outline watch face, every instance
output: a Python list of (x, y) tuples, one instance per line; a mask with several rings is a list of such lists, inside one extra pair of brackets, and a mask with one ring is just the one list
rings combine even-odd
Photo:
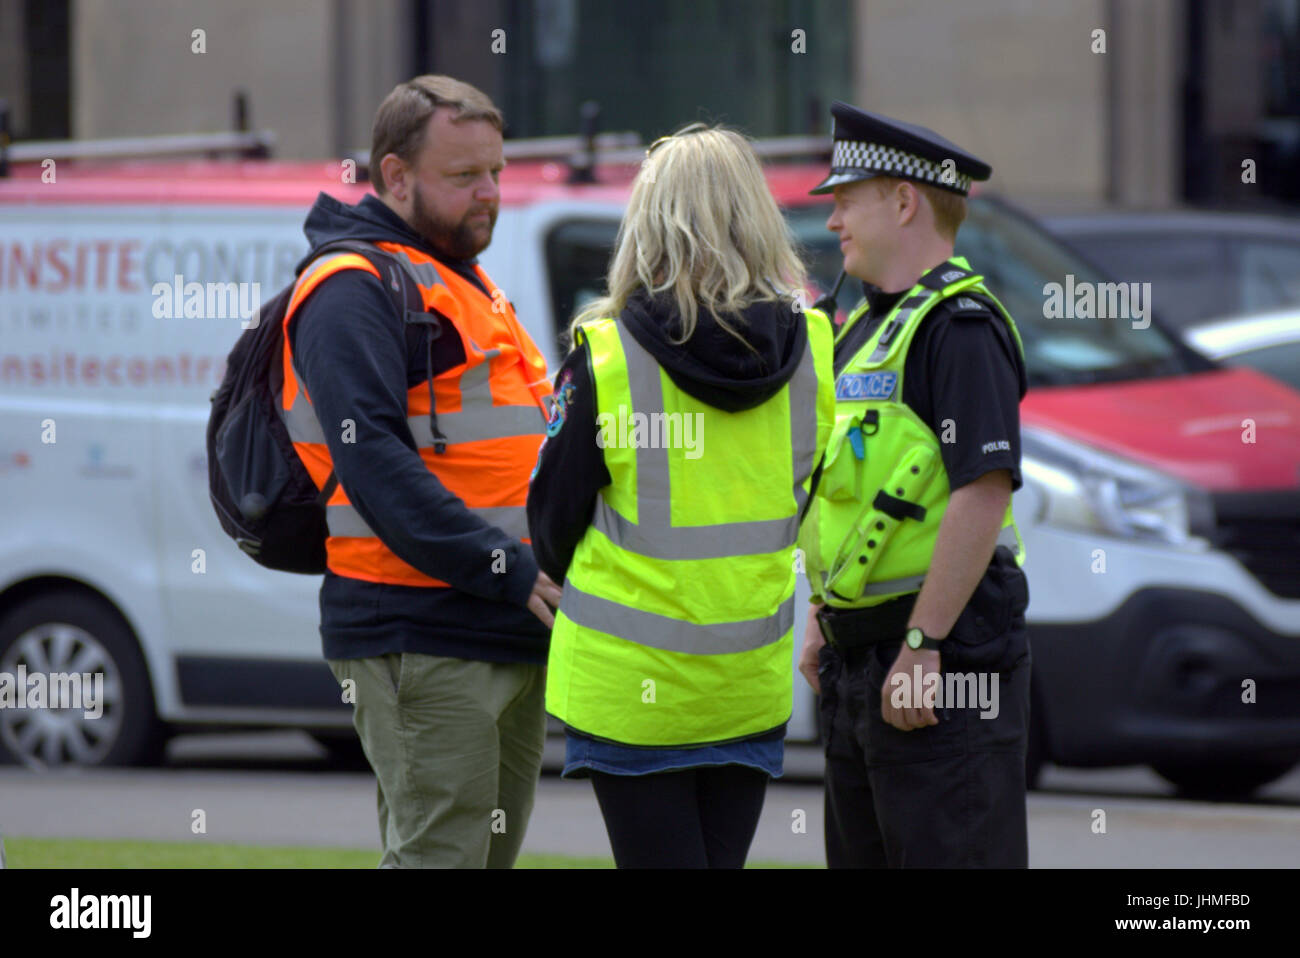
[(915, 649), (920, 647), (924, 638), (924, 635), (921, 629), (915, 627), (908, 630), (906, 634), (906, 642), (909, 647)]

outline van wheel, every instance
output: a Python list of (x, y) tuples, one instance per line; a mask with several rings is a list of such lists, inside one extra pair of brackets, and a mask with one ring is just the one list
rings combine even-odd
[[(21, 763), (32, 767), (134, 765), (160, 761), (166, 736), (156, 714), (148, 673), (134, 635), (109, 605), (81, 591), (64, 590), (37, 595), (17, 606), (0, 621), (0, 674), (5, 674), (4, 708), (0, 709), (0, 763)], [(71, 675), (92, 675), (91, 682), (71, 681)], [(26, 689), (19, 688), (18, 677), (26, 676)], [(87, 710), (98, 713), (87, 718)]]
[(1165, 763), (1153, 764), (1152, 768), (1162, 777), (1174, 785), (1187, 797), (1215, 800), (1244, 799), (1260, 788), (1287, 774), (1294, 766), (1295, 762), (1232, 762), (1195, 764)]

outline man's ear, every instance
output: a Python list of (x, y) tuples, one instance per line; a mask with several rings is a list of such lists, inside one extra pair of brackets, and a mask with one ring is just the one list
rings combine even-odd
[(899, 227), (907, 226), (918, 214), (922, 200), (919, 190), (911, 183), (905, 180), (899, 180), (895, 186), (895, 196), (897, 204), (898, 218)]
[(408, 171), (405, 163), (395, 153), (389, 153), (384, 155), (379, 165), (379, 172), (383, 179), (388, 192), (396, 200), (402, 202), (406, 200), (408, 188)]

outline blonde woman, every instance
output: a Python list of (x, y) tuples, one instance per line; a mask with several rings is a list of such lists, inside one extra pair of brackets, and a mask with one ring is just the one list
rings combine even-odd
[(548, 658), (547, 710), (566, 725), (565, 777), (591, 777), (618, 867), (742, 867), (764, 802), (767, 779), (782, 774), (784, 733), (791, 711), (796, 537), (815, 465), (826, 445), (833, 418), (832, 333), (825, 315), (799, 309), (805, 273), (752, 148), (736, 131), (696, 124), (656, 142), (637, 176), (608, 273), (608, 295), (582, 310), (572, 325), (574, 349), (557, 376), (551, 420), (531, 485), (527, 512), (538, 566), (564, 586)]

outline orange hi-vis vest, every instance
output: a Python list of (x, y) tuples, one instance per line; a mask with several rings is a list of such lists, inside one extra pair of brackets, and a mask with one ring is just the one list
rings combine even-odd
[[(432, 377), (433, 418), (428, 379), (407, 391), (407, 422), (423, 462), (447, 489), (461, 498), (471, 512), (513, 537), (529, 542), (525, 507), (530, 475), (546, 430), (545, 402), (551, 391), (544, 358), (503, 295), (478, 265), (473, 268), (491, 296), (415, 247), (380, 241), (374, 246), (403, 258), (420, 288), (425, 310), (438, 313), (443, 335), (459, 335), (466, 361)], [(280, 409), (294, 447), (318, 488), (323, 490), (333, 470), (332, 460), (308, 393), (293, 364), (288, 323), (306, 298), (325, 278), (343, 269), (363, 269), (384, 280), (363, 255), (343, 252), (328, 254), (312, 262), (299, 277), (284, 318), (283, 390)], [(373, 582), (420, 587), (451, 587), (401, 560), (378, 537), (351, 504), (341, 482), (327, 500), (327, 568), (337, 575)], [(329, 424), (342, 432), (346, 424)]]

